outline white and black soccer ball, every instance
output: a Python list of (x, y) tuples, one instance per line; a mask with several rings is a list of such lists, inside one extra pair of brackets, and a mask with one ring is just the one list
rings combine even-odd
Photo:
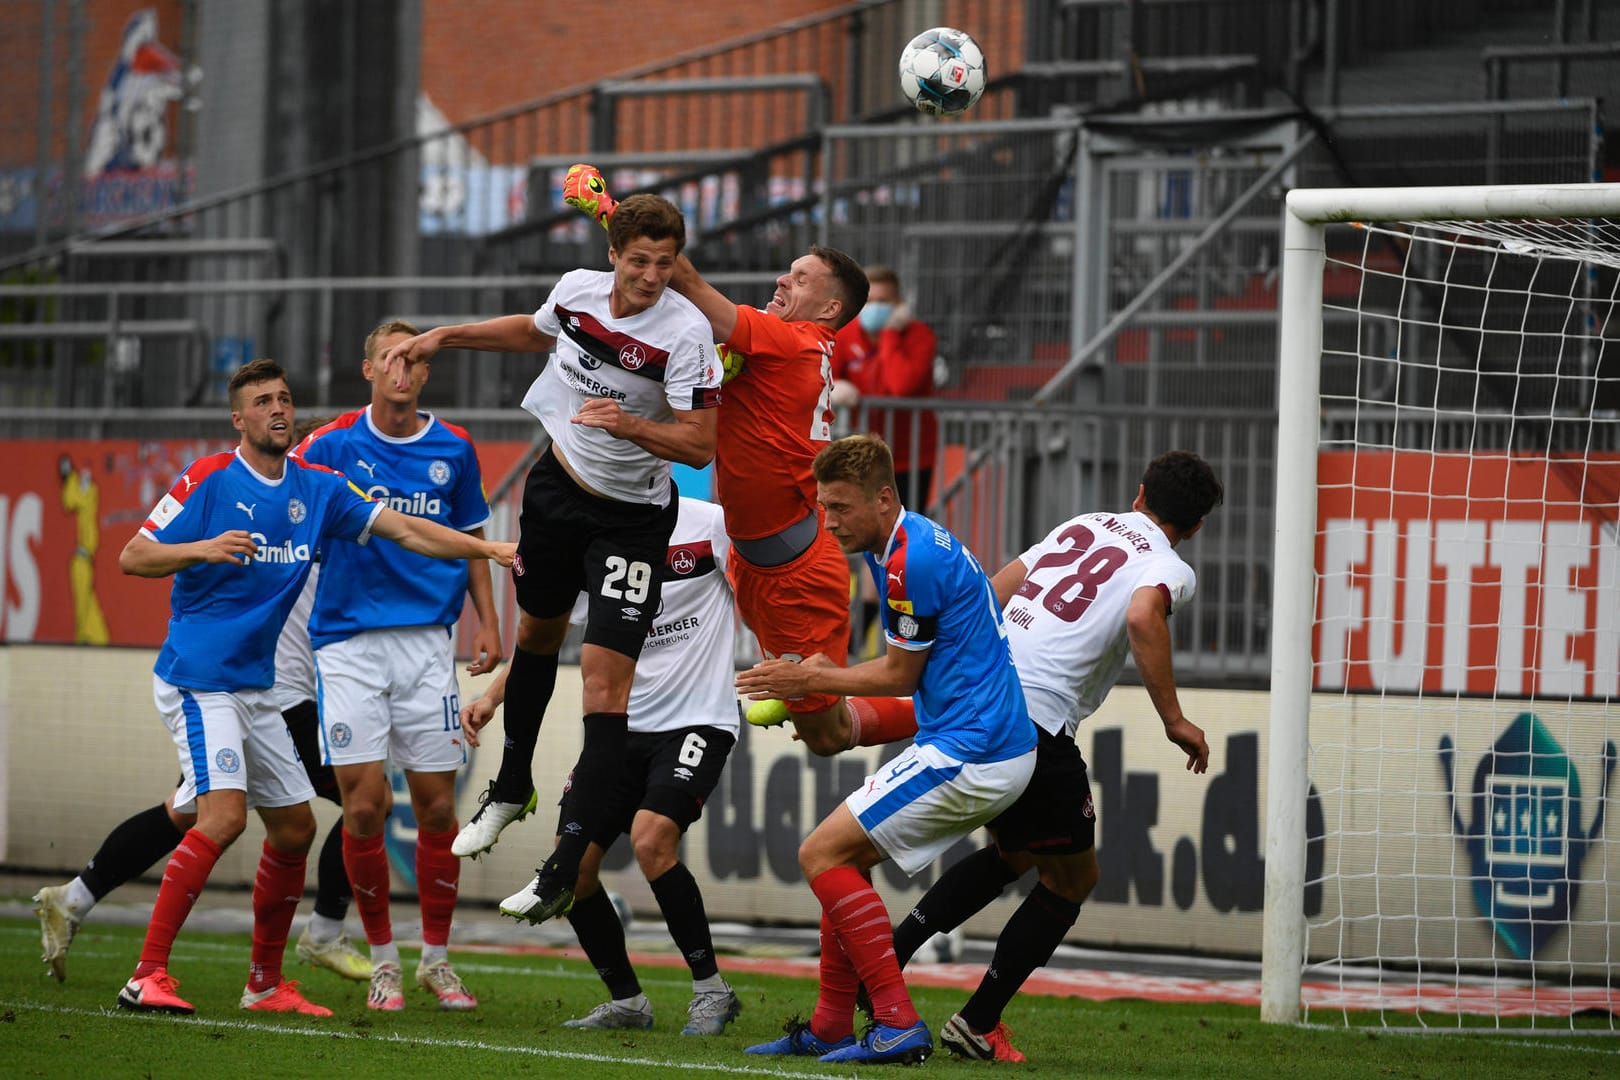
[(983, 50), (966, 32), (948, 27), (936, 27), (917, 35), (903, 50), (899, 63), (899, 77), (903, 94), (922, 112), (937, 116), (960, 114), (978, 101), (986, 86), (987, 72)]

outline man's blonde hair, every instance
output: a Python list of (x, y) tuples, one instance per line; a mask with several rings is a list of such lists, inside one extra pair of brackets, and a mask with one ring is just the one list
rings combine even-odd
[(820, 483), (849, 482), (858, 485), (869, 499), (874, 499), (885, 485), (895, 492), (896, 486), (892, 453), (883, 439), (873, 434), (858, 434), (836, 440), (819, 452), (813, 462), (813, 476)]
[(364, 343), (364, 359), (376, 359), (378, 343), (384, 338), (398, 334), (403, 334), (414, 337), (421, 333), (417, 327), (407, 321), (395, 319), (383, 322), (374, 328), (367, 336)]

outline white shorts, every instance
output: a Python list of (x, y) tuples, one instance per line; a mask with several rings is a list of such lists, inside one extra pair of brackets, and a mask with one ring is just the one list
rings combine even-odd
[(280, 808), (310, 801), (315, 794), (271, 690), (244, 690), (235, 692), (195, 691), (177, 687), (154, 675), (153, 688), (154, 702), (176, 745), (183, 777), (174, 799), (176, 811), (194, 812), (196, 795), (219, 790), (244, 790), (248, 807)]
[(460, 704), (451, 637), (444, 627), (430, 626), (369, 631), (316, 649), (317, 694), (321, 723), (322, 750), (326, 764), (343, 765), (385, 761), (391, 755), (398, 768), (414, 772), (456, 771), (467, 761), (459, 718)]
[(879, 852), (894, 862), (910, 878), (943, 854), (956, 839), (989, 821), (1018, 800), (1034, 771), (1036, 756), (1034, 749), (1014, 759), (980, 764), (961, 762), (937, 747), (912, 745), (872, 776), (844, 802)]

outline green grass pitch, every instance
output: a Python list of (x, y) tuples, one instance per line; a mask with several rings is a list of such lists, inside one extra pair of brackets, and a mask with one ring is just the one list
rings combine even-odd
[[(237, 1080), (432, 1077), (561, 1077), (577, 1080), (617, 1077), (866, 1077), (897, 1067), (831, 1067), (813, 1060), (745, 1057), (742, 1047), (774, 1037), (794, 1012), (808, 1016), (816, 990), (812, 981), (735, 971), (729, 976), (745, 1005), (741, 1018), (722, 1038), (680, 1036), (691, 985), (679, 970), (649, 966), (642, 975), (658, 1021), (650, 1032), (575, 1031), (559, 1026), (603, 999), (603, 988), (586, 963), (557, 957), (452, 950), (452, 959), (481, 1004), (469, 1014), (439, 1012), (426, 992), (411, 990), (403, 1014), (369, 1014), (363, 985), (288, 963), (310, 998), (335, 1010), (332, 1019), (262, 1016), (237, 1008), (249, 958), (246, 936), (182, 932), (170, 967), (199, 1013), (191, 1018), (136, 1015), (114, 1007), (114, 997), (137, 957), (142, 933), (137, 928), (88, 924), (73, 943), (66, 984), (52, 982), (39, 960), (37, 923), (16, 918), (0, 920), (0, 1074), (11, 1078), (228, 1077)], [(962, 1077), (993, 1072), (1067, 1078), (1150, 1077), (1387, 1078), (1620, 1077), (1620, 1039), (1598, 1034), (1543, 1038), (1521, 1033), (1404, 1035), (1368, 1028), (1292, 1028), (1261, 1024), (1254, 1010), (1235, 1006), (1117, 1001), (1103, 1003), (1025, 995), (1016, 1000), (1005, 1017), (1029, 1063), (1021, 1067), (957, 1061), (941, 1050), (920, 1068), (930, 1074)], [(961, 990), (924, 988), (915, 993), (920, 1012), (935, 1031), (966, 997)], [(416, 956), (405, 952), (407, 980)]]

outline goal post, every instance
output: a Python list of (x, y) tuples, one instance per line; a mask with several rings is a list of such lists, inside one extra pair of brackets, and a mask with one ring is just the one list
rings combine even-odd
[(1558, 1016), (1565, 1028), (1582, 1008), (1620, 1010), (1620, 956), (1610, 954), (1610, 928), (1620, 917), (1620, 849), (1603, 818), (1620, 732), (1620, 556), (1615, 531), (1620, 494), (1620, 184), (1292, 190), (1285, 200), (1280, 298), (1277, 467), (1273, 564), (1261, 1014), (1268, 1023), (1310, 1018), (1304, 986), (1328, 984), (1318, 1007), (1349, 1011)]

